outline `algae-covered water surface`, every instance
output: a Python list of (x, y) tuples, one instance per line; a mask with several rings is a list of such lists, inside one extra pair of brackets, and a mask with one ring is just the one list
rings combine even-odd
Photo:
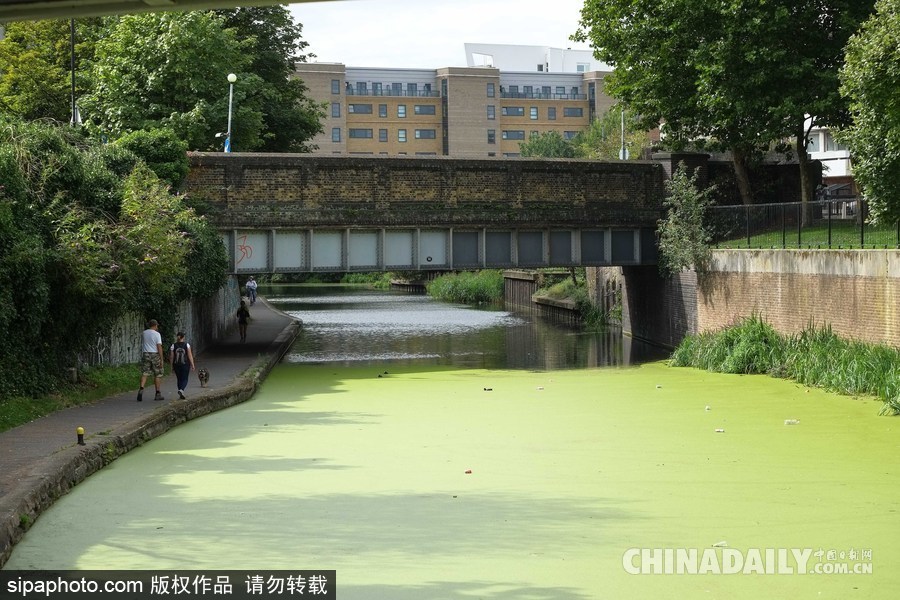
[(834, 395), (766, 377), (713, 374), (654, 362), (632, 367), (541, 370), (471, 368), (448, 364), (350, 362), (293, 362), (278, 366), (252, 401), (182, 426), (111, 464), (45, 513), (15, 550), (6, 569), (336, 569), (339, 599), (384, 599), (805, 598), (894, 598), (900, 590), (900, 515), (897, 419), (877, 416), (880, 402)]

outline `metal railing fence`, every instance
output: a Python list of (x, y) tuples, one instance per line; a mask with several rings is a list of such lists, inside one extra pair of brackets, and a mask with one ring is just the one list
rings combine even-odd
[(866, 200), (854, 198), (797, 203), (720, 206), (710, 208), (705, 216), (706, 226), (712, 237), (711, 244), (717, 248), (750, 248), (754, 249), (777, 248), (831, 249), (900, 248), (900, 222), (874, 224), (869, 221)]

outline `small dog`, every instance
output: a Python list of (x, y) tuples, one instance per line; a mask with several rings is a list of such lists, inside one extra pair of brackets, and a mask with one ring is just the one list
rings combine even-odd
[(200, 368), (197, 372), (198, 377), (202, 388), (206, 386), (209, 380), (210, 372), (205, 368)]

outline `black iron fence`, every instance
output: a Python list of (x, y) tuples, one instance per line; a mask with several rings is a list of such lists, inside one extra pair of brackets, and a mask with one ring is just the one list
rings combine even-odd
[(868, 218), (866, 201), (855, 197), (846, 199), (796, 203), (720, 206), (711, 208), (707, 213), (706, 224), (712, 236), (712, 245), (717, 248), (827, 248), (836, 249), (869, 248), (900, 248), (900, 222), (872, 224)]

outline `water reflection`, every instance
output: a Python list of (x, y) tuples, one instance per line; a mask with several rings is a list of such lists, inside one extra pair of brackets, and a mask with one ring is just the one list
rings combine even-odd
[(334, 285), (286, 285), (267, 287), (266, 298), (280, 309), (304, 321), (302, 332), (284, 361), (293, 363), (396, 364), (435, 364), (477, 368), (547, 370), (635, 364), (664, 357), (665, 351), (624, 336), (617, 330), (599, 333), (586, 333), (550, 323), (535, 316), (514, 313), (498, 309), (484, 309), (438, 302), (427, 296)]

